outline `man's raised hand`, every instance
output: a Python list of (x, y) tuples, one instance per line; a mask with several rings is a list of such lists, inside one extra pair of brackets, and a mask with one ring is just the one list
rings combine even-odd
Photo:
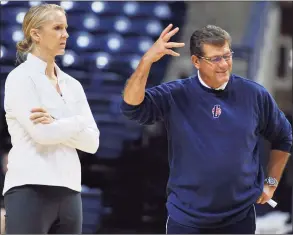
[(172, 48), (179, 48), (184, 46), (185, 44), (184, 43), (170, 42), (169, 43), (170, 38), (176, 34), (179, 30), (179, 28), (178, 27), (172, 30), (171, 30), (173, 26), (174, 25), (170, 24), (163, 30), (160, 36), (157, 40), (152, 46), (146, 53), (144, 56), (144, 60), (145, 59), (152, 63), (156, 62), (160, 59), (165, 55), (178, 56), (180, 56), (180, 54), (172, 50)]

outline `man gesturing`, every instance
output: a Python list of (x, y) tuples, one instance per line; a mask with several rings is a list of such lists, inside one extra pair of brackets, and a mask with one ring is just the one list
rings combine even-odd
[[(171, 24), (163, 32), (157, 41), (142, 58), (138, 67), (126, 84), (121, 109), (124, 115), (130, 119), (145, 125), (160, 121), (164, 122), (168, 136), (168, 145), (170, 173), (167, 188), (167, 204), (168, 216), (166, 228), (169, 234), (182, 233), (207, 233), (211, 234), (220, 233), (255, 233), (255, 213), (254, 204), (259, 203), (263, 204), (269, 201), (273, 196), (287, 161), (292, 144), (292, 130), (288, 121), (280, 110), (272, 97), (265, 88), (251, 80), (232, 74), (232, 62), (231, 37), (226, 31), (216, 26), (209, 25), (194, 32), (190, 39), (190, 50), (192, 63), (198, 70), (197, 74), (185, 79), (165, 83), (145, 90), (148, 75), (152, 64), (166, 54), (178, 56), (171, 48), (184, 46), (182, 43), (173, 43), (168, 41), (179, 29), (171, 30)], [(259, 160), (260, 152), (258, 142), (262, 136), (271, 142), (272, 149), (266, 177)]]

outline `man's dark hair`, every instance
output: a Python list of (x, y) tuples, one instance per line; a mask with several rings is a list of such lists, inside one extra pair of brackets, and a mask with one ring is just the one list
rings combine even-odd
[(228, 32), (227, 32), (223, 29), (217, 26), (212, 25), (208, 25), (204, 27), (195, 31), (192, 35), (190, 39), (190, 51), (191, 55), (204, 56), (203, 50), (203, 46), (204, 44), (208, 44), (216, 46), (223, 46), (227, 41), (229, 44), (231, 48), (231, 37)]

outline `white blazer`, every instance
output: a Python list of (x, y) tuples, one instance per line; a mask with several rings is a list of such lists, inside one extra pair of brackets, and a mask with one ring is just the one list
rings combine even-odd
[[(55, 65), (60, 88), (62, 93), (62, 98), (46, 76), (45, 71), (47, 64), (36, 56), (29, 54), (27, 60), (9, 73), (5, 85), (4, 106), (8, 128), (11, 137), (12, 147), (8, 156), (8, 170), (5, 177), (3, 195), (12, 187), (28, 184), (59, 186), (64, 186), (76, 191), (81, 191), (81, 167), (78, 155), (76, 149), (90, 153), (95, 153), (99, 145), (99, 138), (100, 134), (94, 119), (81, 84), (75, 79), (61, 71), (59, 67)], [(56, 120), (50, 124), (35, 124), (30, 120), (31, 110), (38, 107), (44, 107)]]

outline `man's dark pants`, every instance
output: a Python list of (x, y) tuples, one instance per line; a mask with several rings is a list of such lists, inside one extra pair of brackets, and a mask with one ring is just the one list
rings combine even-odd
[(254, 204), (249, 211), (245, 219), (234, 224), (225, 227), (210, 229), (203, 228), (205, 229), (191, 227), (179, 224), (170, 217), (168, 217), (166, 225), (166, 234), (255, 234), (256, 226), (256, 218)]

